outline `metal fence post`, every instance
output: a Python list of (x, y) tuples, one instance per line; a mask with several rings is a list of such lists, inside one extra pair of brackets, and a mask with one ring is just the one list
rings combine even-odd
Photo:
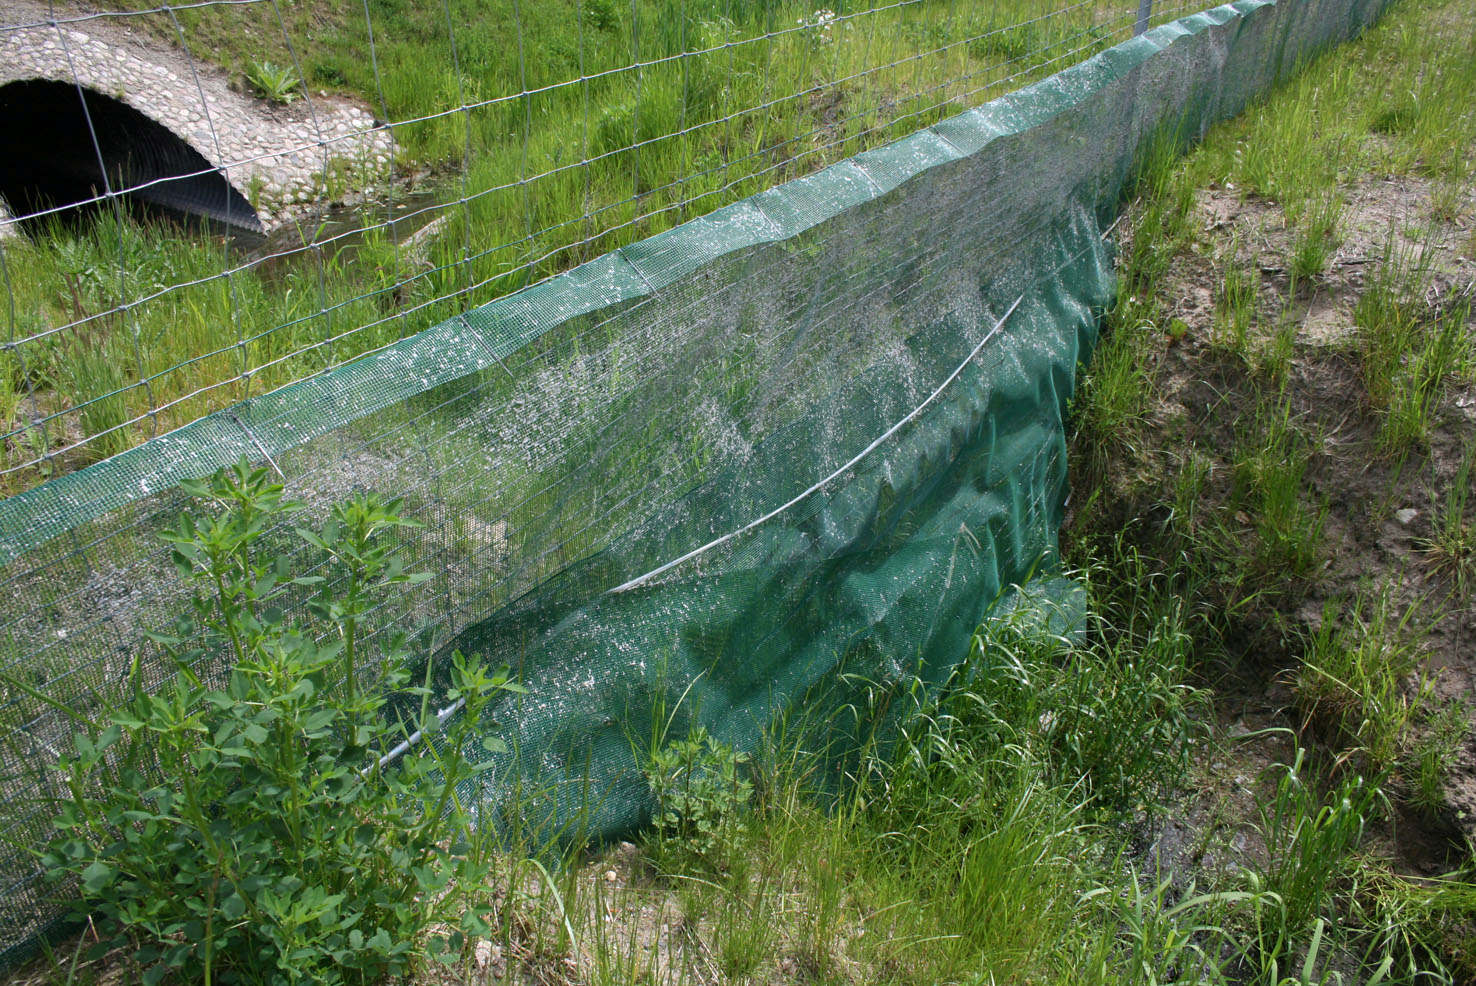
[(1148, 28), (1152, 12), (1152, 0), (1139, 0), (1138, 12), (1134, 32), (1135, 36), (1140, 35), (1145, 32)]

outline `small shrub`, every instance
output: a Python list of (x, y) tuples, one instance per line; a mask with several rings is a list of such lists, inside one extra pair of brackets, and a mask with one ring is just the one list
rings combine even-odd
[(254, 94), (267, 101), (284, 105), (295, 101), (299, 95), (300, 82), (293, 68), (276, 65), (269, 61), (264, 62), (253, 62), (246, 71), (247, 85)]
[[(156, 636), (173, 681), (146, 692), (143, 657), (134, 658), (131, 693), (102, 729), (85, 728), (60, 768), (69, 792), (42, 860), (54, 878), (74, 878), (80, 886), (79, 916), (92, 921), (99, 935), (95, 953), (121, 948), (141, 966), (143, 983), (175, 979), (251, 983), (369, 983), (405, 970), (457, 872), (476, 863), (447, 849), (470, 822), (454, 791), (488, 767), (473, 756), (488, 703), (515, 685), (475, 660), (455, 655), (446, 697), (462, 714), (444, 717), (431, 710), (429, 689), (408, 682), (408, 652), (393, 644), (381, 660), (376, 690), (357, 689), (367, 610), (389, 591), (420, 579), (406, 572), (383, 535), (411, 523), (397, 516), (398, 503), (367, 495), (338, 508), (319, 531), (298, 533), (332, 560), (327, 576), (291, 577), (283, 557), (262, 557), (261, 540), (295, 508), (265, 474), (244, 464), (184, 488), (209, 507), (184, 515), (168, 536), (175, 565), (192, 590), (192, 604), (173, 634)], [(321, 622), (291, 626), (277, 604), (283, 589), (321, 593), (312, 605)], [(486, 933), (484, 912), (463, 903), (451, 917), (465, 932)], [(384, 695), (397, 692), (420, 710), (396, 720)], [(433, 737), (395, 758), (390, 753), (413, 729)], [(429, 946), (459, 952), (460, 931)], [(223, 655), (227, 671), (205, 670)]]
[(587, 25), (597, 31), (609, 31), (614, 29), (618, 23), (617, 7), (614, 0), (584, 0), (583, 7), (583, 16)]
[(685, 739), (669, 743), (651, 754), (645, 774), (657, 804), (655, 823), (660, 838), (674, 841), (700, 858), (713, 862), (718, 861), (729, 836), (735, 831), (741, 811), (747, 806), (753, 791), (752, 783), (743, 773), (750, 757), (713, 738), (700, 726)]

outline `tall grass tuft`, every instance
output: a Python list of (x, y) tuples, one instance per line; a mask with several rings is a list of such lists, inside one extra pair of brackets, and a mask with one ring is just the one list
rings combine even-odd
[(1472, 491), (1473, 469), (1476, 465), (1476, 438), (1468, 443), (1459, 465), (1443, 496), (1432, 496), (1435, 506), (1432, 520), (1433, 532), (1423, 546), (1432, 568), (1449, 573), (1456, 585), (1457, 591), (1463, 595), (1468, 591), (1468, 583), (1476, 573), (1476, 520), (1467, 520), (1468, 506)]
[(1241, 509), (1240, 519), (1249, 525), (1255, 536), (1249, 559), (1257, 571), (1283, 573), (1305, 578), (1318, 562), (1327, 511), (1326, 503), (1308, 489), (1307, 476), (1311, 461), (1311, 444), (1292, 421), (1290, 405), (1284, 398), (1263, 403), (1238, 431), (1234, 453), (1233, 476), (1233, 500)]
[(1307, 721), (1317, 727), (1329, 742), (1356, 746), (1377, 770), (1391, 770), (1403, 752), (1419, 689), (1411, 691), (1406, 683), (1419, 664), (1417, 604), (1400, 609), (1394, 598), (1392, 584), (1358, 597), (1344, 614), (1337, 603), (1331, 601), (1324, 605), (1320, 626), (1308, 636), (1302, 664), (1293, 682), (1299, 708)]
[[(1270, 797), (1258, 803), (1260, 830), (1269, 858), (1267, 867), (1250, 878), (1250, 885), (1257, 894), (1253, 905), (1254, 954), (1247, 955), (1251, 965), (1264, 969), (1274, 967), (1300, 943), (1321, 941), (1324, 918), (1331, 918), (1332, 891), (1349, 866), (1349, 853), (1359, 845), (1365, 828), (1379, 810), (1383, 795), (1379, 787), (1355, 775), (1342, 780), (1324, 800), (1309, 777), (1306, 751), (1298, 747), (1291, 763), (1271, 768), (1276, 778)], [(1314, 943), (1308, 949), (1308, 973), (1319, 950)]]
[(1423, 247), (1400, 249), (1389, 247), (1355, 307), (1354, 315), (1360, 371), (1371, 405), (1381, 413), (1379, 444), (1394, 455), (1427, 443), (1435, 416), (1450, 379), (1469, 375), (1476, 358), (1466, 325), (1471, 311), (1471, 298), (1449, 297), (1433, 309), (1423, 303), (1424, 287), (1430, 278), (1428, 243)]

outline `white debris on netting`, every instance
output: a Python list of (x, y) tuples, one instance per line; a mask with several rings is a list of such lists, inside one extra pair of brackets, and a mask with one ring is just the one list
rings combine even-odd
[(753, 451), (753, 444), (744, 434), (730, 408), (715, 395), (708, 395), (694, 411), (697, 432), (703, 436), (708, 450), (721, 462), (733, 462), (747, 459)]
[(371, 490), (386, 491), (402, 489), (405, 476), (414, 462), (413, 454), (408, 450), (377, 447), (372, 450), (360, 449), (349, 454), (323, 455), (313, 466), (292, 477), (286, 485), (288, 494), (304, 503), (309, 518), (324, 518), (333, 505), (347, 500), (359, 493)]

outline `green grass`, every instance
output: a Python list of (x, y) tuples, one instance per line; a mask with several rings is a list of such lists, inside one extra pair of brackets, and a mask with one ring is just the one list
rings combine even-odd
[(1288, 221), (1295, 229), (1291, 266), (1292, 275), (1299, 279), (1308, 279), (1323, 273), (1340, 243), (1338, 226), (1343, 210), (1343, 201), (1339, 195), (1334, 192), (1314, 196), (1311, 201), (1296, 209), (1288, 209)]
[(1300, 710), (1308, 720), (1317, 724), (1331, 744), (1356, 746), (1378, 770), (1391, 770), (1406, 746), (1410, 725), (1423, 693), (1406, 691), (1406, 682), (1419, 666), (1418, 607), (1411, 605), (1401, 611), (1391, 598), (1392, 585), (1374, 594), (1365, 594), (1345, 607), (1331, 602), (1324, 607), (1320, 626), (1309, 638), (1294, 685)]
[(1282, 573), (1295, 579), (1308, 576), (1318, 564), (1327, 508), (1307, 485), (1307, 472), (1310, 464), (1312, 444), (1292, 420), (1288, 404), (1269, 400), (1248, 416), (1236, 440), (1232, 461), (1232, 504), (1240, 509), (1254, 536), (1247, 560), (1262, 574)]
[(1380, 444), (1391, 455), (1427, 444), (1437, 407), (1451, 380), (1470, 379), (1476, 359), (1467, 326), (1472, 300), (1452, 293), (1432, 310), (1423, 299), (1431, 273), (1425, 260), (1429, 247), (1401, 250), (1389, 247), (1357, 303), (1354, 314), (1361, 371), (1371, 405), (1381, 413)]
[(1436, 504), (1432, 536), (1426, 540), (1425, 548), (1432, 567), (1450, 574), (1460, 595), (1466, 595), (1469, 581), (1476, 576), (1476, 520), (1467, 520), (1473, 477), (1473, 468), (1476, 464), (1476, 437), (1469, 441), (1460, 462), (1443, 495), (1431, 495)]
[[(802, 709), (774, 730), (761, 755), (744, 768), (753, 793), (714, 802), (717, 819), (700, 844), (670, 827), (652, 828), (638, 847), (538, 863), (534, 843), (474, 846), (477, 873), (451, 888), (470, 910), (490, 908), (492, 920), (449, 955), (452, 975), (483, 975), (477, 955), (540, 981), (605, 983), (708, 982), (714, 976), (764, 983), (795, 980), (837, 983), (987, 982), (1132, 984), (1281, 982), (1249, 971), (1289, 967), (1334, 937), (1322, 922), (1339, 911), (1348, 851), (1380, 804), (1377, 787), (1350, 780), (1326, 794), (1315, 788), (1300, 759), (1275, 775), (1260, 805), (1259, 829), (1268, 854), (1238, 870), (1203, 872), (1201, 884), (1152, 873), (1134, 841), (1143, 824), (1201, 780), (1194, 753), (1204, 745), (1207, 692), (1194, 684), (1196, 617), (1185, 604), (1187, 586), (1124, 545), (1084, 574), (1090, 617), (1081, 633), (1067, 639), (1024, 610), (981, 627), (967, 662), (935, 698), (909, 683), (869, 685), (873, 695), (849, 710), (863, 719), (881, 711), (896, 728), (846, 731), (879, 741), (841, 750), (825, 745), (832, 723)], [(50, 956), (49, 982), (84, 981), (114, 966), (81, 961), (65, 946)], [(415, 982), (438, 982), (445, 974), (423, 953)], [(832, 759), (839, 752), (852, 769), (837, 784)], [(1350, 923), (1335, 934), (1340, 947), (1364, 928)], [(686, 736), (659, 740), (682, 759)], [(1416, 971), (1439, 983), (1438, 968), (1425, 961)]]
[(1220, 276), (1215, 294), (1216, 312), (1214, 342), (1233, 353), (1246, 354), (1250, 330), (1257, 313), (1260, 273), (1244, 259), (1238, 241), (1233, 237), (1220, 263)]
[[(1239, 118), (1213, 130), (1186, 158), (1155, 163), (1140, 180), (1111, 331), (1079, 390), (1073, 451), (1076, 510), (1067, 557), (1119, 558), (1125, 545), (1175, 585), (1195, 667), (1231, 683), (1232, 709), (1246, 684), (1257, 697), (1286, 688), (1286, 715), (1270, 717), (1297, 745), (1256, 782), (1253, 826), (1260, 843), (1240, 881), (1200, 882), (1209, 899), (1177, 912), (1175, 896), (1154, 897), (1154, 880), (1140, 881), (1130, 923), (1141, 940), (1175, 942), (1208, 982), (1461, 982), (1473, 975), (1469, 862), (1459, 843), (1449, 846), (1458, 872), (1424, 887), (1380, 853), (1393, 806), (1427, 821), (1450, 818), (1446, 787), (1470, 728), (1468, 704), (1434, 701), (1431, 629), (1459, 625), (1468, 593), (1470, 442), (1449, 398), (1469, 385), (1472, 349), (1469, 298), (1438, 286), (1451, 274), (1436, 241), (1463, 243), (1461, 192), (1470, 188), (1476, 120), (1463, 93), (1476, 85), (1469, 9), (1431, 0), (1402, 4), (1360, 43), (1358, 58), (1324, 56)], [(1361, 528), (1391, 523), (1394, 506), (1420, 505), (1428, 488), (1429, 531), (1405, 538), (1429, 563), (1406, 568), (1370, 558), (1361, 588), (1348, 590), (1368, 550)], [(1389, 180), (1418, 192), (1397, 205), (1386, 231), (1368, 232), (1368, 189)], [(1366, 492), (1349, 478), (1387, 475), (1388, 492)], [(1185, 941), (1162, 929), (1168, 915), (1198, 930)], [(1100, 422), (1112, 422), (1132, 440), (1106, 444)], [(1309, 339), (1303, 330), (1315, 307), (1326, 334)], [(1215, 211), (1186, 208), (1199, 194), (1212, 197)], [(1188, 330), (1176, 336), (1156, 329), (1182, 317)], [(1132, 585), (1142, 569), (1122, 565), (1121, 584)], [(1350, 311), (1346, 335), (1327, 310)], [(1244, 832), (1244, 808), (1228, 810)], [(1190, 293), (1207, 286), (1208, 305)]]
[(1137, 444), (1150, 412), (1147, 396), (1151, 390), (1151, 369), (1144, 350), (1144, 336), (1153, 328), (1148, 322), (1106, 333), (1092, 356), (1090, 367), (1073, 399), (1073, 426), (1082, 438), (1081, 446), (1085, 454), (1078, 457), (1077, 467), (1089, 475), (1099, 475), (1114, 455)]
[(1472, 302), (1467, 298), (1419, 325), (1421, 336), (1406, 356), (1400, 371), (1394, 374), (1389, 401), (1380, 434), (1381, 443), (1389, 452), (1396, 453), (1414, 447), (1424, 447), (1428, 442), (1438, 408), (1452, 379), (1470, 379), (1472, 366), (1472, 344), (1467, 325)]
[[(1138, 181), (1139, 220), (1122, 258), (1122, 292), (1073, 408), (1077, 520), (1070, 556), (1084, 568), (1089, 620), (1079, 638), (1056, 638), (1038, 625), (1005, 621), (982, 627), (964, 668), (938, 698), (876, 684), (856, 712), (903, 701), (916, 711), (894, 740), (863, 750), (841, 795), (824, 782), (802, 721), (755, 760), (754, 800), (725, 831), (724, 865), (650, 841), (640, 858), (654, 866), (574, 912), (599, 982), (649, 982), (671, 958), (617, 920), (609, 933), (598, 915), (632, 905), (649, 909), (687, 936), (675, 982), (722, 974), (756, 982), (1289, 983), (1459, 983), (1471, 973), (1469, 875), (1427, 885), (1397, 876), (1369, 841), (1398, 800), (1432, 799), (1463, 730), (1460, 712), (1432, 708), (1412, 677), (1429, 608), (1397, 603), (1398, 583), (1372, 585), (1357, 601), (1329, 603), (1316, 632), (1298, 634), (1292, 616), (1328, 563), (1334, 505), (1322, 495), (1333, 427), (1305, 411), (1298, 370), (1305, 356), (1293, 303), (1316, 289), (1337, 255), (1346, 182), (1396, 156), (1409, 128), (1366, 147), (1368, 91), (1413, 84), (1412, 75), (1464, 78), (1459, 47), (1431, 71), (1397, 20), (1372, 32), (1357, 57), (1403, 73), (1369, 74), (1332, 55), (1179, 163), (1166, 153)], [(1235, 751), (1205, 728), (1215, 675), (1285, 659), (1294, 709), (1281, 728), (1297, 742), (1238, 797), (1213, 809), (1250, 842), (1230, 851), (1235, 867), (1155, 872), (1132, 847), (1146, 820), (1213, 795), (1217, 759)], [(1154, 417), (1164, 353), (1195, 342), (1169, 332), (1178, 299), (1159, 290), (1183, 253), (1210, 257), (1217, 274), (1210, 351), (1235, 358), (1201, 366), (1225, 426), (1200, 430)], [(1195, 190), (1214, 180), (1275, 199), (1288, 217), (1285, 277), (1261, 300), (1262, 278), (1244, 243), (1206, 252), (1192, 221)], [(1359, 382), (1375, 378), (1365, 363), (1387, 358), (1390, 401), (1427, 342), (1415, 332), (1384, 340), (1385, 358), (1355, 338), (1345, 350)], [(1365, 321), (1403, 297), (1370, 274)], [(1458, 8), (1433, 2), (1402, 8), (1431, 18)], [(1449, 155), (1428, 157), (1417, 168), (1456, 168)], [(1209, 826), (1197, 836), (1203, 848), (1229, 836)], [(1447, 382), (1462, 366), (1435, 351)], [(1363, 454), (1383, 456), (1376, 427)], [(1414, 310), (1415, 325), (1430, 328), (1429, 312)]]
[(1318, 778), (1305, 776), (1309, 769), (1304, 749), (1297, 748), (1292, 763), (1275, 767), (1272, 794), (1258, 804), (1259, 827), (1268, 855), (1268, 866), (1252, 880), (1251, 887), (1267, 896), (1256, 901), (1257, 963), (1264, 968), (1288, 955), (1292, 943), (1305, 943), (1315, 921), (1336, 917), (1329, 910), (1333, 888), (1351, 862), (1350, 855), (1362, 839), (1366, 823), (1377, 813), (1382, 792), (1355, 775), (1336, 785), (1326, 798), (1317, 790)]
[[(482, 940), (498, 960), (536, 982), (1465, 983), (1476, 970), (1471, 921), (1476, 918), (1469, 869), (1437, 881), (1401, 877), (1377, 857), (1366, 833), (1384, 823), (1389, 801), (1437, 788), (1460, 732), (1458, 716), (1430, 708), (1402, 688), (1415, 665), (1422, 611), (1395, 603), (1395, 585), (1371, 587), (1359, 601), (1329, 605), (1315, 633), (1302, 637), (1276, 621), (1287, 614), (1266, 607), (1299, 598), (1319, 578), (1331, 534), (1328, 503), (1313, 491), (1318, 468), (1327, 464), (1321, 425), (1294, 405), (1301, 352), (1281, 310), (1261, 311), (1258, 273), (1232, 249), (1208, 253), (1225, 284), (1213, 284), (1222, 335), (1242, 357), (1208, 367), (1221, 413), (1241, 420), (1206, 432), (1157, 430), (1151, 414), (1175, 298), (1160, 295), (1165, 276), (1182, 251), (1196, 248), (1190, 204), (1215, 167), (1241, 168), (1229, 146), (1254, 159), (1261, 186), (1291, 199), (1317, 183), (1294, 174), (1291, 153), (1257, 151), (1252, 123), (1231, 123), (1182, 165), (1165, 158), (1139, 185), (1145, 216), (1125, 259), (1123, 294), (1076, 406), (1077, 442), (1126, 436), (1078, 473), (1079, 533), (1070, 556), (1081, 566), (1089, 618), (1078, 636), (1019, 619), (994, 621), (979, 630), (964, 666), (939, 696), (917, 687), (873, 683), (847, 714), (869, 723), (877, 708), (904, 706), (914, 714), (861, 749), (825, 749), (828, 723), (796, 717), (747, 766), (752, 793), (712, 802), (719, 821), (697, 847), (679, 830), (652, 830), (638, 849), (552, 862), (530, 843), (506, 846), (479, 880), (459, 888), (471, 905), (491, 902), (496, 926)], [(1231, 798), (1216, 800), (1237, 749), (1205, 724), (1215, 722), (1208, 685), (1226, 673), (1286, 658), (1300, 714), (1327, 728), (1303, 731), (1285, 760)], [(1323, 63), (1332, 78), (1287, 87), (1252, 116), (1266, 118), (1293, 99), (1359, 101), (1360, 86), (1426, 86), (1410, 78), (1431, 60), (1400, 63), (1421, 50), (1397, 20), (1373, 31), (1355, 56), (1406, 74), (1353, 73)], [(1188, 819), (1186, 802), (1230, 818), (1229, 834), (1209, 826), (1194, 836), (1200, 848), (1218, 848), (1236, 864), (1196, 871), (1161, 869), (1140, 842), (1164, 816)], [(1358, 381), (1387, 378), (1391, 403), (1412, 351), (1374, 308), (1399, 315), (1394, 289), (1368, 303), (1369, 349), (1350, 349)], [(497, 490), (465, 482), (488, 511), (510, 509), (500, 494), (541, 487), (544, 477), (503, 477)], [(1365, 127), (1371, 110), (1321, 103), (1312, 131)], [(86, 264), (68, 267), (55, 305), (89, 304)], [(60, 949), (51, 964), (56, 983), (95, 975)], [(467, 940), (450, 974), (483, 977), (476, 941)], [(1390, 143), (1423, 133), (1417, 113), (1388, 124)], [(587, 2), (580, 9), (601, 23), (618, 24), (619, 6)], [(1283, 346), (1268, 374), (1246, 339)], [(650, 745), (698, 758), (683, 736), (656, 735)], [(1359, 143), (1344, 148), (1342, 167), (1371, 159)], [(1350, 747), (1374, 769), (1361, 779), (1350, 769)], [(1460, 12), (1455, 4), (1411, 3), (1404, 10)], [(849, 774), (840, 784), (826, 757), (840, 752)], [(1467, 506), (1444, 502), (1461, 533)], [(434, 983), (447, 973), (426, 965), (419, 978)], [(146, 355), (150, 337), (126, 332)]]
[[(875, 695), (854, 708), (877, 709), (902, 700), (912, 711), (896, 736), (864, 750), (838, 794), (818, 754), (824, 722), (790, 721), (754, 763), (754, 797), (721, 827), (721, 858), (672, 850), (667, 833), (656, 829), (640, 848), (598, 857), (562, 880), (559, 906), (541, 889), (529, 909), (543, 917), (497, 941), (504, 954), (522, 954), (533, 968), (556, 969), (570, 955), (593, 983), (696, 982), (708, 974), (777, 983), (799, 977), (818, 982), (1224, 983), (1322, 981), (1333, 953), (1348, 976), (1375, 977), (1392, 956), (1408, 968), (1389, 982), (1453, 981), (1423, 946), (1412, 941), (1349, 959), (1350, 950), (1379, 930), (1371, 912), (1363, 922), (1347, 918), (1345, 891), (1365, 828), (1386, 810), (1380, 786), (1351, 776), (1326, 789), (1305, 750), (1269, 772), (1253, 824), (1265, 856), (1244, 856), (1238, 870), (1203, 872), (1203, 884), (1153, 875), (1140, 868), (1130, 844), (1140, 812), (1171, 803), (1197, 775), (1189, 757), (1207, 738), (1199, 725), (1208, 693), (1192, 685), (1194, 626), (1183, 601), (1187, 585), (1148, 567), (1145, 559), (1125, 547), (1086, 575), (1092, 616), (1082, 637), (1054, 637), (1039, 620), (1005, 619), (982, 627), (967, 664), (936, 700), (908, 687), (872, 685)], [(663, 945), (653, 928), (683, 929)]]
[[(768, 982), (779, 967), (826, 982), (959, 981), (979, 976), (1010, 982), (1124, 981), (1129, 956), (1118, 948), (1117, 866), (1110, 824), (1174, 789), (1197, 733), (1192, 721), (1198, 694), (1185, 683), (1187, 653), (1181, 620), (1160, 579), (1148, 577), (1139, 596), (1118, 608), (1105, 599), (1081, 646), (1050, 635), (1037, 623), (1018, 620), (989, 625), (975, 642), (971, 661), (937, 701), (924, 700), (919, 690), (883, 688), (895, 700), (916, 703), (898, 736), (864, 752), (839, 802), (827, 790), (806, 724), (789, 726), (791, 742), (759, 761), (758, 799), (741, 825), (730, 827), (729, 866), (715, 872), (701, 861), (689, 870), (661, 847), (662, 833), (647, 853), (657, 864), (656, 885), (670, 887), (690, 925), (728, 969), (743, 969)], [(616, 951), (597, 967), (630, 970), (628, 936), (601, 945)]]
[(1120, 259), (1118, 298), (1102, 321), (1101, 338), (1071, 404), (1072, 425), (1077, 437), (1075, 462), (1092, 486), (1110, 460), (1136, 445), (1140, 432), (1149, 420), (1153, 378), (1148, 350), (1153, 335), (1172, 335), (1173, 319), (1157, 305), (1154, 288), (1187, 235), (1194, 188), (1186, 183), (1173, 181), (1173, 166), (1182, 151), (1181, 135), (1169, 128), (1152, 139), (1129, 186), (1129, 195), (1142, 205), (1143, 214)]
[(1359, 920), (1370, 931), (1360, 944), (1363, 954), (1389, 957), (1392, 981), (1414, 981), (1419, 972), (1419, 956), (1445, 956), (1440, 973), (1457, 982), (1469, 982), (1476, 971), (1476, 895), (1473, 869), (1468, 864), (1437, 879), (1415, 879), (1396, 876), (1374, 865), (1357, 866), (1351, 878), (1351, 895)]
[[(401, 170), (432, 168), (444, 177), (446, 226), (421, 261), (405, 256), (381, 230), (351, 244), (309, 248), (288, 261), (236, 270), (246, 258), (214, 241), (109, 216), (80, 232), (59, 229), (6, 247), (6, 273), (15, 311), (8, 335), (27, 340), (0, 357), (0, 425), (4, 431), (2, 494), (132, 445), (211, 411), (377, 349), (447, 317), (791, 178), (891, 140), (1076, 62), (1126, 36), (1126, 21), (1092, 5), (1057, 13), (1051, 0), (1017, 0), (986, 10), (938, 0), (861, 11), (825, 27), (808, 4), (649, 0), (631, 4), (458, 0), (446, 8), (388, 1), (372, 8), (377, 70), (360, 7), (308, 3), (275, 5), (218, 5), (177, 12), (194, 53), (261, 82), (265, 64), (277, 69), (270, 99), (288, 95), (291, 79), (360, 95), (396, 125)], [(68, 372), (70, 346), (107, 353), (108, 374)], [(173, 24), (143, 18), (139, 26), (173, 41)], [(108, 438), (75, 449), (106, 427)], [(46, 457), (46, 470), (18, 468)]]
[(1442, 810), (1446, 802), (1444, 787), (1462, 744), (1470, 730), (1470, 709), (1468, 701), (1453, 700), (1438, 706), (1427, 705), (1418, 724), (1414, 742), (1409, 745), (1401, 766), (1409, 786), (1411, 804), (1434, 815)]

